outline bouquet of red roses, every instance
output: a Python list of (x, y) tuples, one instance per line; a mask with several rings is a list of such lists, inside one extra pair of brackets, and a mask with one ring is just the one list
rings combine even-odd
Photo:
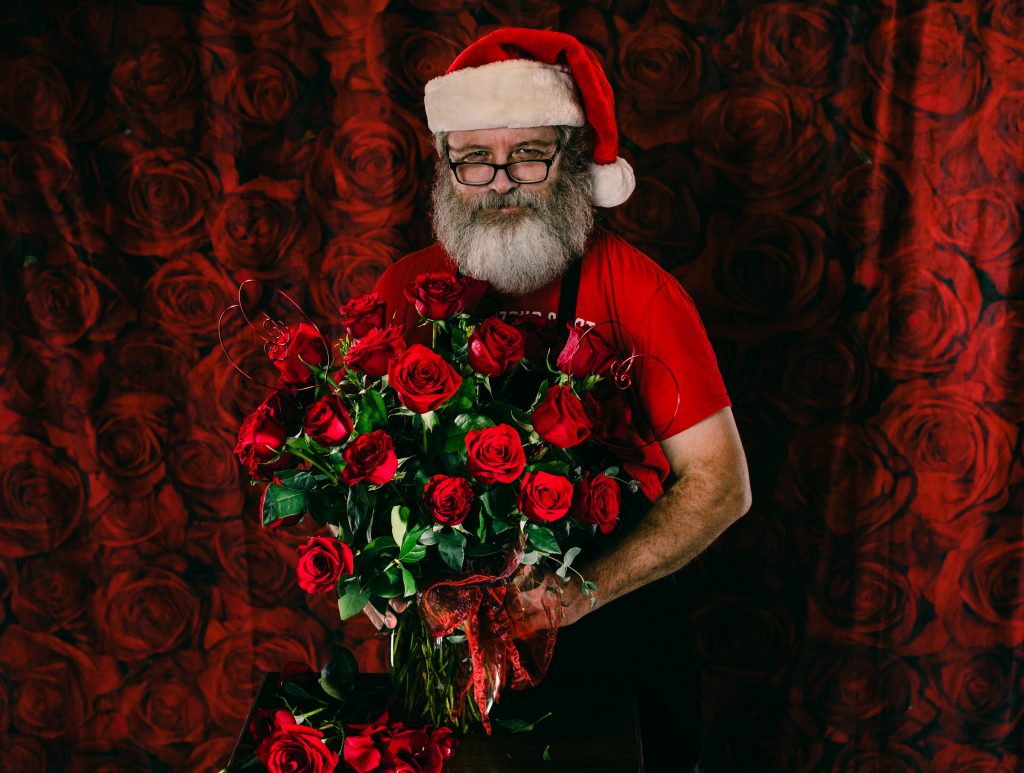
[(340, 309), (347, 335), (330, 347), (309, 322), (281, 330), (269, 353), (279, 373), (279, 385), (242, 424), (235, 451), (264, 490), (260, 507), (264, 525), (277, 527), (309, 516), (331, 529), (333, 536), (316, 536), (299, 549), (298, 582), (308, 593), (337, 592), (341, 618), (350, 618), (369, 604), (383, 613), (400, 599), (415, 602), (400, 617), (392, 643), (392, 674), (408, 709), (438, 724), (480, 718), (488, 729), (487, 712), (502, 684), (520, 687), (537, 683), (550, 657), (558, 624), (558, 590), (563, 582), (577, 581), (591, 599), (597, 588), (573, 569), (573, 562), (596, 533), (613, 530), (621, 503), (619, 471), (601, 438), (610, 432), (607, 401), (594, 396), (615, 380), (616, 353), (596, 330), (573, 326), (564, 340), (545, 340), (534, 316), (502, 318), (478, 313), (486, 285), (446, 273), (421, 274), (405, 291), (430, 333), (431, 346), (407, 343), (404, 331), (385, 320), (385, 306), (375, 294), (357, 297)]

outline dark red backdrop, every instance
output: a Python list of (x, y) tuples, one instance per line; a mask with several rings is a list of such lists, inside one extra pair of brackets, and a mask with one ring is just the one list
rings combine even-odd
[[(420, 91), (467, 42), (500, 24), (552, 27), (577, 34), (600, 54), (616, 88), (624, 151), (637, 169), (639, 190), (605, 220), (677, 275), (699, 303), (730, 389), (753, 476), (755, 508), (683, 575), (692, 596), (703, 675), (708, 771), (1012, 771), (1022, 766), (1024, 552), (1020, 451), (1024, 137), (1024, 8), (1013, 0), (756, 3), (741, 0), (545, 2), (254, 0), (160, 3), (95, 1), (4, 4), (0, 15), (0, 233), (3, 253), (0, 438), (0, 745), (4, 771), (204, 770), (223, 762), (261, 670), (295, 658), (317, 663), (336, 615), (328, 602), (311, 605), (294, 586), (295, 537), (273, 539), (260, 529), (231, 449), (239, 420), (261, 396), (230, 369), (216, 345), (216, 320), (241, 278), (258, 277), (290, 289), (331, 330), (337, 304), (368, 288), (390, 260), (430, 239), (425, 203), (432, 167)], [(373, 642), (359, 647), (366, 663), (381, 665)]]

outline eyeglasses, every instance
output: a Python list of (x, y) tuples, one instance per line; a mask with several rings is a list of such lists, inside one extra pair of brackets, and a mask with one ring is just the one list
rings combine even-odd
[(499, 170), (504, 170), (511, 181), (520, 184), (535, 184), (543, 182), (547, 179), (551, 166), (561, 147), (557, 145), (550, 159), (534, 159), (510, 162), (505, 164), (496, 164), (481, 162), (454, 162), (448, 159), (449, 165), (457, 180), (462, 184), (472, 186), (483, 186), (491, 183)]

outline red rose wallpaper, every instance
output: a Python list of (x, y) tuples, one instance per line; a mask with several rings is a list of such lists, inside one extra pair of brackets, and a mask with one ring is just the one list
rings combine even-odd
[[(330, 445), (353, 431), (345, 408), (325, 402), (303, 416), (286, 390), (269, 399), (225, 357), (266, 385), (282, 376), (297, 391), (325, 353), (314, 331), (271, 358), (234, 322), (217, 325), (244, 280), (262, 280), (287, 293), (328, 336), (371, 324), (382, 311), (361, 296), (396, 258), (432, 242), (429, 209), (434, 150), (423, 112), (422, 89), (470, 42), (506, 24), (568, 31), (593, 49), (614, 87), (621, 151), (637, 173), (636, 193), (597, 219), (673, 273), (696, 303), (729, 391), (752, 477), (753, 509), (676, 577), (689, 601), (699, 659), (705, 772), (1018, 771), (1024, 763), (1024, 462), (1022, 447), (1024, 319), (1024, 12), (1011, 0), (757, 2), (753, 0), (373, 1), (51, 0), (0, 9), (0, 606), (0, 765), (6, 771), (215, 771), (225, 764), (265, 673), (295, 662), (319, 669), (337, 638), (355, 651), (364, 670), (385, 670), (385, 644), (361, 616), (342, 625), (330, 594), (311, 593), (351, 570), (352, 557), (324, 549), (316, 523), (264, 531), (248, 471), (274, 472), (284, 438), (304, 424)], [(348, 352), (352, 366), (376, 375), (387, 372), (412, 411), (428, 410), (460, 386), (426, 351), (382, 329)], [(575, 502), (558, 476), (539, 476), (524, 494), (523, 509), (539, 522), (573, 508), (604, 530), (614, 524), (620, 503), (596, 477)], [(523, 471), (523, 447), (497, 431), (473, 430), (465, 438), (477, 478), (492, 482)], [(537, 345), (529, 317), (480, 329), (472, 352), (496, 371)], [(272, 770), (302, 756), (309, 770), (334, 769), (322, 746), (269, 719), (259, 755)], [(538, 429), (568, 445), (608, 428), (556, 394), (537, 409)], [(392, 479), (397, 461), (386, 434), (349, 450), (353, 473), (373, 482)], [(439, 479), (425, 495), (440, 519), (459, 523), (473, 494)], [(456, 296), (442, 281), (410, 289), (410, 299), (439, 314)], [(571, 357), (603, 362), (596, 336), (577, 337)], [(441, 759), (445, 738), (422, 737), (422, 756)], [(382, 724), (364, 744), (387, 756)]]

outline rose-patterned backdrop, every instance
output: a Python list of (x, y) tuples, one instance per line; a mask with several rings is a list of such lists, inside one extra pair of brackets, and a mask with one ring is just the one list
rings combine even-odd
[[(9, 771), (215, 771), (225, 760), (263, 671), (295, 659), (318, 665), (338, 624), (331, 602), (303, 596), (294, 583), (295, 548), (306, 536), (263, 532), (232, 448), (240, 420), (263, 396), (230, 366), (218, 346), (217, 321), (243, 279), (256, 277), (288, 290), (331, 333), (338, 304), (370, 288), (388, 262), (431, 239), (426, 204), (433, 163), (421, 102), (422, 87), (468, 42), (500, 25), (547, 27), (575, 33), (598, 52), (614, 84), (624, 153), (638, 171), (638, 192), (603, 220), (675, 274), (698, 302), (731, 393), (753, 478), (754, 509), (682, 575), (691, 599), (701, 661), (707, 771), (1010, 771), (1022, 768), (1024, 554), (1020, 441), (1024, 166), (1024, 9), (1017, 0), (802, 2), (596, 0), (572, 3), (441, 0), (130, 1), (5, 3), (0, 13), (0, 229), (3, 260), (0, 419), (0, 766)], [(382, 648), (358, 622), (344, 633), (368, 668), (382, 668)], [(263, 353), (249, 347), (241, 364), (265, 373)]]

